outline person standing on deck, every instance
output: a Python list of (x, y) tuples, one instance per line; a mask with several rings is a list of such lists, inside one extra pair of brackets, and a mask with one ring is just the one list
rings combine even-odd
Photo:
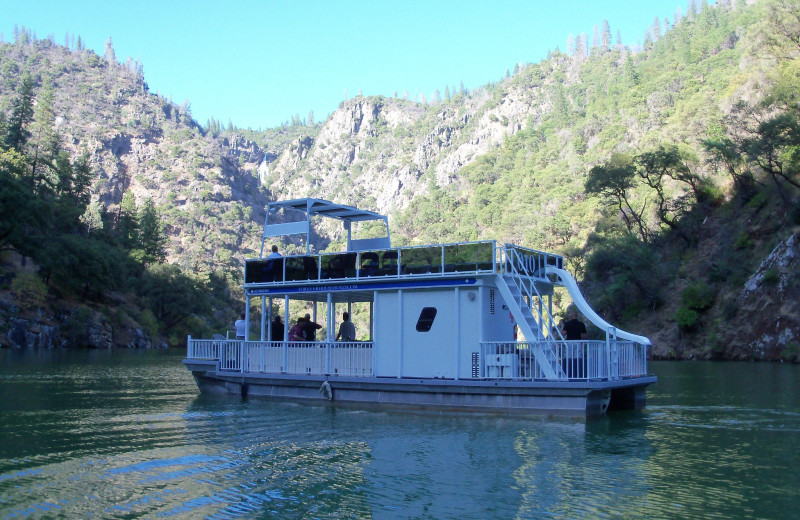
[(303, 331), (304, 321), (304, 317), (297, 318), (297, 324), (293, 325), (289, 332), (289, 341), (305, 341), (304, 330)]
[(303, 329), (306, 341), (316, 341), (316, 336), (315, 338), (316, 330), (322, 329), (322, 326), (316, 323), (311, 320), (311, 315), (307, 313), (305, 316), (305, 320), (303, 325)]
[(342, 314), (343, 320), (340, 325), (338, 333), (336, 337), (336, 341), (355, 341), (356, 332), (354, 324), (349, 320), (349, 313), (345, 312)]
[(281, 262), (276, 260), (282, 257), (278, 250), (278, 245), (272, 245), (271, 250), (272, 251), (267, 257), (267, 263), (264, 269), (264, 281), (270, 282), (279, 281), (283, 279), (277, 275), (282, 273), (282, 267)]
[(235, 323), (235, 331), (237, 340), (245, 340), (246, 328), (245, 313), (241, 313), (240, 317)]
[(284, 325), (281, 319), (280, 315), (276, 315), (273, 320), (272, 324), (271, 333), (271, 341), (284, 341)]
[[(562, 362), (562, 369), (567, 378), (584, 378), (586, 375), (586, 370), (585, 344), (579, 343), (566, 346), (566, 355)], [(577, 319), (577, 312), (573, 310), (569, 314), (570, 320), (564, 323), (562, 333), (567, 341), (579, 341), (585, 339), (587, 335), (587, 330), (584, 324)]]
[(566, 340), (578, 340), (585, 339), (587, 335), (587, 330), (583, 322), (577, 319), (577, 311), (571, 311), (569, 315), (570, 320), (564, 323), (562, 328), (562, 332), (564, 335)]

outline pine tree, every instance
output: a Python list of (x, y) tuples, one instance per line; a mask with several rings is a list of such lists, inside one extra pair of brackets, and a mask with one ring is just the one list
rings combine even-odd
[(50, 80), (46, 79), (36, 99), (31, 127), (32, 166), (31, 171), (35, 180), (44, 177), (43, 169), (43, 163), (54, 164), (61, 150), (60, 141), (55, 128), (54, 91)]
[(583, 46), (582, 33), (576, 37), (574, 41), (574, 45), (575, 49), (574, 52), (574, 56), (578, 57), (580, 59), (584, 58), (583, 57)]
[(4, 143), (7, 148), (14, 149), (21, 153), (24, 153), (24, 147), (31, 135), (28, 128), (33, 119), (34, 107), (33, 82), (30, 75), (26, 74), (22, 79), (19, 86), (17, 97), (12, 103), (11, 115), (7, 123), (6, 132)]
[(604, 19), (602, 23), (602, 47), (604, 51), (609, 51), (611, 44), (611, 34), (610, 25), (608, 20)]
[(117, 231), (120, 243), (126, 249), (131, 250), (135, 248), (138, 243), (138, 225), (137, 208), (134, 196), (130, 191), (126, 191), (123, 195), (122, 201), (121, 201), (117, 218)]
[(661, 37), (661, 29), (659, 17), (655, 16), (652, 28), (652, 33), (654, 41), (658, 41)]
[(111, 37), (108, 38), (105, 44), (105, 56), (108, 61), (112, 64), (116, 63), (116, 58)]
[(145, 201), (140, 213), (138, 220), (138, 241), (141, 248), (144, 252), (143, 259), (145, 263), (163, 262), (166, 256), (165, 251), (166, 237), (163, 235), (159, 216), (152, 199), (148, 197)]

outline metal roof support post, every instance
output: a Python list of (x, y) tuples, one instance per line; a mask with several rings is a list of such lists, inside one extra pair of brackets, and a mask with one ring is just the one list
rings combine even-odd
[(260, 341), (265, 341), (267, 329), (267, 318), (266, 301), (266, 297), (262, 295), (261, 300), (261, 332)]
[(618, 343), (616, 335), (616, 328), (612, 327), (609, 330), (612, 338), (610, 352), (610, 357), (611, 367), (613, 371), (612, 375), (612, 379), (616, 380), (620, 379), (619, 374), (619, 364), (618, 353), (617, 349)]
[(352, 224), (350, 221), (346, 220), (343, 223), (344, 228), (347, 232), (347, 251), (351, 251), (352, 231)]
[(249, 340), (250, 324), (250, 296), (246, 294), (245, 299), (245, 331), (244, 340), (247, 341)]
[(606, 346), (605, 350), (606, 358), (606, 362), (607, 380), (611, 381), (611, 360), (610, 333), (610, 329), (606, 329)]
[(398, 297), (398, 323), (400, 324), (399, 328), (398, 341), (398, 372), (397, 377), (398, 379), (402, 378), (403, 342), (403, 290), (401, 289), (397, 291)]
[(284, 335), (283, 340), (284, 342), (288, 341), (289, 323), (289, 297), (287, 294), (284, 298)]
[(456, 350), (454, 380), (460, 380), (459, 374), (461, 351), (461, 316), (460, 293), (460, 288), (456, 286), (454, 291), (455, 305), (455, 315), (456, 317), (455, 332)]
[[(266, 229), (269, 223), (270, 205), (268, 203), (265, 219), (264, 229)], [(267, 237), (262, 234), (262, 238), (261, 247), (259, 255), (259, 258), (263, 258), (264, 245)]]
[(268, 300), (268, 306), (267, 313), (268, 311), (267, 330), (267, 334), (270, 339), (272, 339), (272, 324), (273, 320), (272, 311), (273, 306), (272, 303), (272, 296)]
[(306, 236), (306, 255), (310, 254), (310, 244), (311, 224), (310, 219), (311, 221), (311, 212), (310, 210), (311, 204), (310, 200), (307, 205), (306, 218), (307, 225)]
[(289, 319), (289, 296), (285, 294), (284, 299), (284, 312), (285, 316), (284, 325), (284, 340), (281, 348), (282, 352), (281, 373), (287, 373), (288, 350), (287, 345), (288, 345)]
[(327, 315), (326, 338), (329, 343), (335, 338), (334, 325), (335, 327), (335, 308), (332, 302), (332, 293), (328, 292), (326, 297)]
[[(373, 334), (371, 336), (373, 344), (372, 348), (371, 365), (371, 373), (374, 378), (376, 375), (376, 358), (375, 353), (376, 339)], [(373, 302), (378, 301), (378, 291), (373, 291)], [(373, 303), (371, 301), (371, 316), (374, 309)]]

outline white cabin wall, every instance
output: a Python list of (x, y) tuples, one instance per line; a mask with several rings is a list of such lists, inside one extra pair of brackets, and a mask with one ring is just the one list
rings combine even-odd
[(373, 314), (375, 337), (375, 346), (373, 354), (374, 375), (380, 377), (398, 377), (398, 354), (400, 346), (401, 336), (400, 323), (401, 319), (400, 306), (401, 293), (391, 292), (379, 292), (376, 296)]
[[(403, 293), (403, 311), (405, 319), (403, 325), (403, 338), (402, 373), (403, 377), (455, 377), (456, 338), (455, 327), (457, 322), (454, 305), (454, 289), (441, 289), (409, 292)], [(430, 331), (425, 332), (416, 331), (416, 326), (422, 310), (426, 307), (433, 307), (438, 310)]]
[(485, 289), (475, 288), (460, 289), (458, 299), (461, 312), (461, 317), (459, 325), (461, 345), (458, 354), (458, 377), (462, 379), (472, 378), (472, 353), (480, 353), (480, 346), (482, 330), (482, 315), (487, 311), (480, 293)]
[[(376, 344), (374, 355), (375, 375), (379, 377), (398, 377), (402, 366), (402, 377), (472, 378), (472, 354), (480, 351), (480, 341), (513, 341), (513, 323), (498, 291), (489, 287), (476, 286), (467, 288), (446, 288), (431, 290), (406, 290), (401, 293), (391, 292), (381, 292), (377, 294), (374, 309)], [(430, 332), (420, 332), (416, 330), (416, 325), (423, 307), (436, 307), (437, 314)], [(495, 300), (492, 306), (492, 290)]]
[(483, 311), (482, 315), (483, 329), (483, 341), (514, 341), (513, 335), (515, 322), (508, 307), (505, 303), (501, 294), (498, 289), (489, 286), (482, 288), (481, 294)]

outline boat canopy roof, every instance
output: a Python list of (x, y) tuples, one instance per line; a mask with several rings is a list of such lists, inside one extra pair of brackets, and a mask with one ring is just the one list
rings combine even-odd
[[(261, 248), (261, 257), (264, 253), (264, 245), (268, 237), (284, 236), (299, 234), (305, 235), (307, 253), (310, 253), (310, 246), (309, 235), (311, 227), (310, 221), (313, 216), (320, 216), (340, 220), (347, 232), (347, 251), (360, 251), (370, 249), (386, 249), (391, 247), (388, 222), (388, 217), (378, 213), (314, 198), (302, 198), (284, 201), (279, 201), (268, 203)], [(387, 236), (374, 238), (356, 239), (352, 238), (352, 223), (373, 220), (383, 220)], [(305, 219), (291, 222), (270, 223), (270, 216), (282, 209), (299, 211), (305, 214)]]

